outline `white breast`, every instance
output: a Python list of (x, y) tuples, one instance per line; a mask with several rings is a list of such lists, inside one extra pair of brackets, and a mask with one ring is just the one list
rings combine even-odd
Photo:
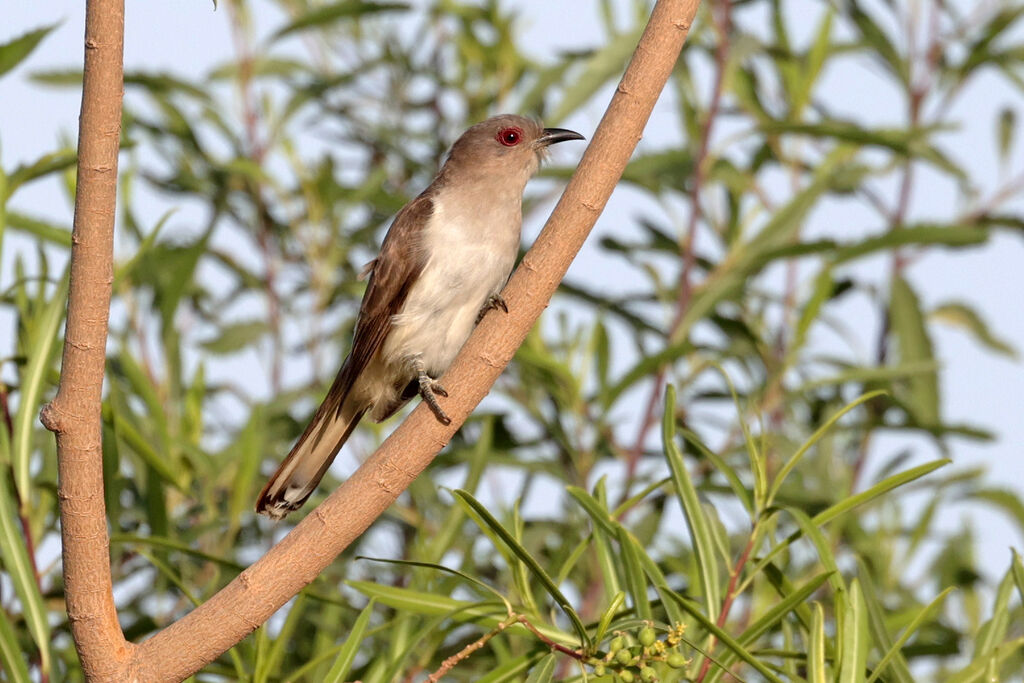
[(472, 331), (480, 311), (491, 296), (501, 291), (513, 268), (520, 241), (521, 219), (521, 192), (487, 196), (486, 191), (475, 192), (464, 187), (460, 189), (460, 201), (445, 201), (446, 192), (442, 191), (434, 199), (434, 210), (424, 234), (423, 245), (426, 261), (423, 271), (411, 290), (402, 311), (392, 319), (393, 328), (384, 345), (384, 362), (407, 365), (415, 358), (421, 359), (430, 375), (436, 378), (445, 372)]

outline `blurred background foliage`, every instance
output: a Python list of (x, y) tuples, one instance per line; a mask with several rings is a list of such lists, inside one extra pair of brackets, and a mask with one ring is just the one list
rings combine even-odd
[[(1008, 107), (991, 128), (1005, 168), (997, 185), (985, 185), (943, 149), (942, 137), (963, 124), (957, 103), (981, 72), (1019, 93), (1024, 83), (1020, 0), (960, 7), (938, 2), (725, 2), (704, 3), (649, 135), (622, 180), (640, 207), (623, 224), (599, 226), (602, 271), (574, 268), (554, 305), (487, 400), (433, 466), (361, 540), (269, 623), (195, 677), (204, 681), (419, 681), (480, 637), (485, 647), (453, 664), (446, 681), (557, 680), (933, 681), (1022, 680), (1024, 566), (1017, 555), (979, 557), (970, 523), (953, 533), (936, 519), (952, 502), (983, 501), (1024, 529), (1021, 488), (992, 486), (978, 469), (947, 467), (952, 437), (989, 440), (991, 426), (948, 423), (931, 338), (935, 324), (957, 325), (974, 336), (979, 353), (1017, 354), (963, 298), (926, 310), (906, 271), (938, 250), (966, 250), (1024, 226), (1009, 204), (1024, 189), (1024, 168), (1014, 155), (1018, 114)], [(501, 110), (541, 116), (549, 126), (584, 121), (614, 87), (650, 10), (647, 2), (593, 2), (607, 35), (601, 43), (539, 62), (521, 44), (522, 13), (513, 2), (220, 1), (217, 17), (233, 28), (223, 61), (202, 74), (154, 73), (128, 63), (112, 324), (104, 416), (104, 461), (117, 603), (128, 638), (142, 640), (212, 594), (288, 530), (257, 519), (251, 509), (263, 475), (287, 451), (344, 356), (363, 284), (357, 278), (396, 210), (428, 183), (448, 144), (466, 125)], [(18, 249), (0, 297), (8, 321), (0, 387), (0, 562), (0, 651), (7, 680), (81, 680), (61, 598), (54, 442), (35, 417), (56, 387), (71, 221), (55, 222), (17, 200), (22, 186), (49, 178), (74, 197), (74, 151), (70, 141), (0, 175), (0, 248)], [(818, 83), (836, 63), (879, 72), (905, 113), (903, 124), (884, 128), (838, 116)], [(916, 219), (908, 199), (923, 172), (942, 177), (960, 209)], [(559, 157), (530, 188), (526, 213), (536, 223), (573, 167)], [(53, 26), (12, 37), (8, 26), (0, 50), (0, 76), (30, 56)], [(340, 478), (379, 442), (388, 427), (363, 427), (335, 468)], [(78, 69), (32, 71), (38, 87), (79, 87)], [(850, 219), (832, 231), (807, 230), (811, 215), (828, 209)], [(873, 448), (882, 433), (919, 437), (909, 449)], [(843, 320), (850, 300), (866, 305), (871, 322)], [(173, 210), (153, 216), (140, 197), (158, 197)], [(862, 275), (865, 260), (884, 264), (882, 280)], [(259, 12), (280, 20), (266, 32)]]

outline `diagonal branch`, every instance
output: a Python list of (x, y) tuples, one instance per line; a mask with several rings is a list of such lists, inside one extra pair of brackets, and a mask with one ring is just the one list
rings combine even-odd
[[(382, 514), (439, 452), (489, 390), (548, 303), (607, 202), (633, 152), (654, 105), (676, 61), (700, 0), (658, 0), (629, 66), (575, 174), (544, 229), (503, 292), (510, 314), (486, 316), (442, 381), (460, 390), (443, 403), (452, 425), (440, 425), (422, 405), (412, 412), (382, 446), (345, 482), (271, 550), (200, 607), (137, 647), (125, 643), (119, 632), (100, 638), (74, 630), (82, 660), (104, 664), (88, 670), (90, 680), (178, 681), (194, 673), (253, 631), (323, 570)], [(79, 267), (106, 281), (102, 315), (69, 316), (65, 365), (60, 394), (47, 414), (57, 431), (64, 476), (76, 486), (63, 485), (61, 503), (65, 524), (73, 518), (84, 536), (73, 538), (65, 526), (66, 565), (75, 565), (89, 543), (103, 555), (102, 576), (91, 558), (88, 564), (102, 580), (87, 586), (68, 582), (69, 606), (84, 594), (110, 608), (90, 607), (84, 618), (106, 631), (117, 624), (111, 600), (99, 448), (99, 402), (109, 289), (110, 255), (108, 242), (104, 261), (93, 258)], [(80, 351), (72, 325), (96, 328), (87, 345), (94, 353), (92, 374), (81, 377), (70, 373), (68, 346)], [(65, 387), (89, 381), (89, 405), (76, 410), (72, 421)], [(93, 439), (73, 460), (68, 456), (71, 433)], [(96, 308), (97, 301), (81, 301), (82, 293), (69, 304)], [(114, 199), (111, 189), (106, 210), (112, 222)], [(122, 0), (90, 0), (89, 5), (116, 4)], [(85, 259), (84, 249), (77, 249), (72, 258)]]

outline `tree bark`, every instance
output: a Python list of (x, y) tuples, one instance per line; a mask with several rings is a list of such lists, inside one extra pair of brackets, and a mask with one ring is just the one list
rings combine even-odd
[[(117, 625), (110, 590), (107, 537), (103, 506), (100, 440), (100, 392), (111, 272), (110, 229), (113, 219), (117, 134), (113, 134), (114, 156), (93, 169), (110, 184), (101, 209), (84, 203), (81, 179), (78, 204), (108, 232), (89, 238), (90, 249), (83, 248), (86, 232), (79, 233), (79, 212), (76, 208), (76, 245), (71, 257), (80, 261), (78, 281), (96, 284), (92, 292), (76, 289), (76, 271), (73, 263), (67, 338), (60, 392), (46, 412), (46, 423), (57, 432), (61, 466), (66, 576), (76, 575), (67, 585), (75, 639), (89, 680), (179, 681), (194, 673), (252, 632), (314, 578), (383, 513), (446, 444), (497, 379), (546, 306), (598, 218), (626, 166), (661, 91), (677, 59), (700, 0), (659, 0), (624, 76), (576, 172), (533, 248), (528, 252), (503, 293), (510, 313), (486, 315), (443, 380), (447, 387), (458, 387), (443, 404), (453, 423), (445, 427), (423, 406), (419, 406), (354, 474), (264, 556), (197, 609), (137, 647), (125, 642)], [(103, 90), (105, 112), (114, 100), (120, 113), (120, 49), (115, 64), (103, 62), (116, 76), (118, 91)], [(89, 0), (89, 13), (101, 7), (117, 18), (117, 48), (120, 44), (120, 0)], [(87, 80), (83, 100), (82, 137), (86, 136), (86, 103), (90, 98)], [(91, 169), (82, 156), (79, 179)], [(114, 131), (117, 127), (97, 124), (95, 131)], [(88, 337), (77, 327), (81, 325), (90, 328)], [(107, 31), (104, 47), (114, 42)]]
[(83, 84), (78, 147), (77, 188), (73, 223), (68, 308), (59, 388), (56, 396), (41, 412), (42, 423), (56, 435), (58, 458), (58, 492), (61, 520), (63, 570), (66, 610), (86, 680), (114, 680), (129, 661), (135, 647), (123, 637), (113, 600), (108, 537), (103, 491), (101, 403), (112, 280), (113, 245), (123, 85), (123, 0), (87, 0)]

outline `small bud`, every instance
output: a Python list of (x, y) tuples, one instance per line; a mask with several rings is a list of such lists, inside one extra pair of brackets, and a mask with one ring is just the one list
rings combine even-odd
[(617, 636), (610, 641), (609, 650), (610, 652), (615, 653), (623, 649), (625, 645), (624, 637)]
[(657, 680), (657, 676), (656, 672), (651, 666), (646, 666), (641, 669), (640, 675), (642, 680), (648, 683), (652, 683)]
[(656, 632), (652, 627), (645, 627), (640, 632), (638, 636), (639, 643), (645, 647), (650, 647), (655, 641), (657, 637)]
[(619, 678), (625, 683), (632, 683), (635, 679), (634, 674), (628, 670), (624, 670), (619, 673)]
[(615, 656), (615, 660), (620, 664), (624, 665), (628, 665), (633, 659), (633, 655), (626, 649), (622, 649), (617, 652)]
[(599, 662), (599, 663), (595, 664), (593, 668), (593, 673), (599, 677), (604, 675), (606, 671), (605, 664)]

